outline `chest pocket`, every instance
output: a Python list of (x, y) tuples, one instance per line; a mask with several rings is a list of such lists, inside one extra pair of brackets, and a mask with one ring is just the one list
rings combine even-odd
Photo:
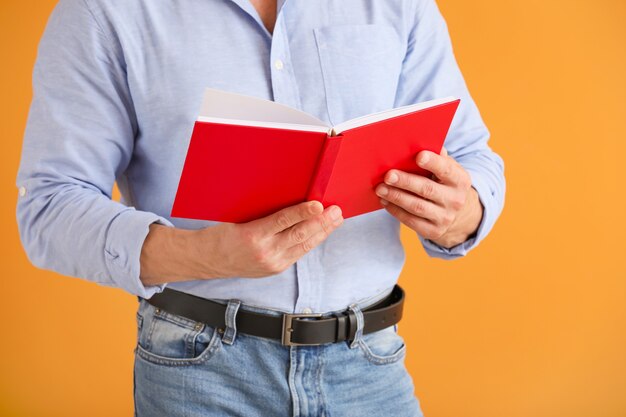
[(314, 29), (323, 78), (328, 111), (330, 121), (334, 125), (350, 119), (393, 107), (404, 51), (404, 46), (393, 27), (379, 24), (360, 24), (358, 25), (334, 25)]

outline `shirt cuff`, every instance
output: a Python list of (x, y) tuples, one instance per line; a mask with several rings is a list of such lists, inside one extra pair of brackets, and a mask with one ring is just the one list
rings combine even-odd
[(472, 181), (472, 186), (477, 192), (480, 201), (483, 207), (483, 215), (480, 223), (475, 233), (464, 242), (458, 244), (450, 248), (446, 248), (428, 239), (424, 238), (418, 234), (418, 237), (427, 254), (431, 257), (439, 258), (448, 260), (458, 258), (464, 256), (479, 244), (481, 240), (485, 238), (493, 226), (497, 218), (497, 209), (495, 199), (490, 187), (484, 180), (480, 172), (467, 167), (465, 167), (466, 171), (470, 174)]
[(149, 226), (153, 223), (158, 223), (167, 226), (173, 227), (172, 223), (166, 219), (153, 213), (138, 211), (133, 208), (129, 207), (118, 214), (109, 225), (105, 239), (105, 263), (114, 286), (118, 287), (136, 296), (148, 299), (156, 293), (163, 291), (167, 283), (145, 286), (140, 279), (140, 256), (143, 245), (149, 231)]

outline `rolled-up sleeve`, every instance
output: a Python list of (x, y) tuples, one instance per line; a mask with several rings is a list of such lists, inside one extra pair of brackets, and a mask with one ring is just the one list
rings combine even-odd
[(145, 286), (140, 279), (140, 253), (151, 223), (157, 223), (173, 226), (166, 218), (111, 200), (114, 181), (124, 175), (132, 156), (137, 124), (127, 83), (123, 54), (113, 35), (105, 32), (95, 19), (84, 0), (62, 0), (53, 11), (41, 40), (33, 73), (33, 96), (24, 137), (21, 162), (17, 176), (19, 195), (16, 214), (22, 244), (31, 262), (38, 267), (122, 289), (134, 295), (148, 298), (165, 288), (166, 284)]
[(422, 0), (416, 2), (415, 20), (410, 23), (409, 38), (396, 98), (396, 106), (405, 105), (448, 96), (456, 96), (461, 100), (444, 145), (450, 155), (466, 169), (470, 175), (484, 210), (482, 219), (476, 232), (465, 241), (451, 248), (446, 248), (418, 235), (423, 246), (429, 256), (447, 259), (453, 259), (465, 255), (490, 233), (503, 208), (505, 191), (504, 164), (502, 158), (491, 149), (488, 144), (490, 134), (482, 119), (478, 109), (469, 92), (454, 55), (446, 23), (437, 6), (435, 0)]

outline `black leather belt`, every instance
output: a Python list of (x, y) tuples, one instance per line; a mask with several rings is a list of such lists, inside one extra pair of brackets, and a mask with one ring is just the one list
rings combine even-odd
[[(295, 314), (269, 315), (245, 310), (240, 308), (236, 315), (236, 326), (238, 331), (252, 335), (279, 340), (285, 346), (317, 345), (354, 339), (357, 328), (356, 314), (350, 309), (329, 315), (313, 314)], [(147, 302), (170, 313), (186, 317), (195, 321), (202, 322), (219, 329), (225, 329), (225, 314), (227, 305), (166, 287), (162, 292), (154, 294)], [(391, 293), (382, 300), (363, 310), (364, 325), (363, 334), (374, 332), (398, 323), (402, 316), (404, 293), (401, 287), (395, 285)]]

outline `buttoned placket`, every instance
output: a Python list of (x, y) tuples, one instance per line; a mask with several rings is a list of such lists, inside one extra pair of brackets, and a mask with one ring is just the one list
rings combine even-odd
[[(271, 88), (274, 101), (298, 109), (302, 109), (299, 92), (293, 68), (289, 46), (288, 34), (284, 16), (289, 10), (290, 1), (286, 0), (278, 0), (277, 9), (277, 16), (273, 33), (268, 31), (258, 13), (249, 0), (231, 0), (252, 17), (267, 37), (271, 44), (269, 62), (271, 78)], [(295, 265), (298, 291), (293, 313), (303, 313), (308, 314), (314, 311), (319, 305), (319, 289), (316, 289), (312, 281), (312, 269), (319, 263), (313, 258), (317, 256), (317, 251), (314, 249), (298, 260)]]
[[(274, 101), (296, 108), (301, 109), (300, 97), (292, 65), (288, 35), (284, 17), (288, 10), (288, 6), (284, 1), (279, 10), (273, 32), (270, 57), (272, 86)], [(315, 255), (315, 251), (311, 251), (295, 262), (298, 289), (294, 312), (308, 314), (312, 313), (316, 303), (314, 299), (315, 292), (312, 280), (311, 260)]]

